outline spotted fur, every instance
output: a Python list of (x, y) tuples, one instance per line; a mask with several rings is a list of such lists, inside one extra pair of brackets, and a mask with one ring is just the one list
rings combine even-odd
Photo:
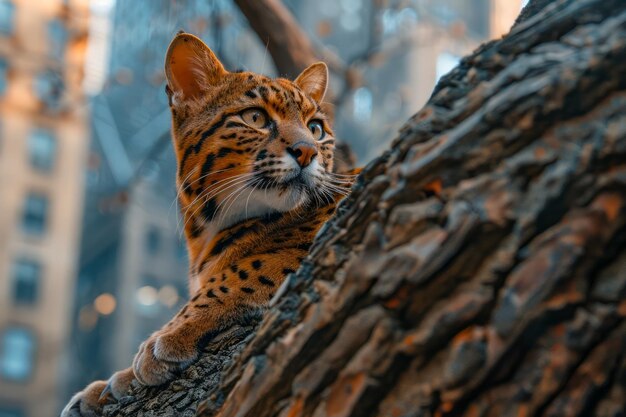
[(141, 345), (131, 368), (117, 373), (106, 384), (96, 382), (77, 395), (67, 408), (80, 407), (85, 416), (99, 407), (103, 401), (123, 395), (133, 377), (147, 385), (160, 385), (197, 358), (200, 346), (218, 331), (266, 307), (287, 276), (298, 268), (319, 229), (333, 213), (337, 202), (346, 194), (354, 175), (332, 174), (335, 141), (323, 101), (328, 79), (328, 71), (324, 63), (313, 64), (294, 81), (280, 78), (274, 79), (249, 72), (228, 72), (205, 44), (193, 35), (179, 33), (171, 43), (166, 58), (167, 91), (172, 115), (173, 142), (178, 164), (177, 186), (183, 226), (187, 241), (190, 260), (190, 300), (173, 319)]

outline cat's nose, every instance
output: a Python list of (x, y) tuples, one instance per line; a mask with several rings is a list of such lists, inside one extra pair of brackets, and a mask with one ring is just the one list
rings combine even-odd
[(307, 167), (313, 160), (317, 154), (317, 150), (314, 145), (306, 142), (297, 142), (297, 143), (287, 148), (287, 152), (295, 159), (301, 168)]

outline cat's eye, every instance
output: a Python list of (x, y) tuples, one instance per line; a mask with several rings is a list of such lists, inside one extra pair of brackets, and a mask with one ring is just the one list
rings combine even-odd
[(256, 108), (252, 108), (246, 110), (241, 113), (241, 116), (244, 122), (250, 126), (256, 128), (263, 128), (267, 126), (269, 122), (269, 118), (266, 113), (262, 109)]
[(319, 120), (313, 120), (308, 123), (308, 127), (311, 132), (312, 133), (315, 140), (320, 140), (325, 136), (325, 132), (321, 121)]

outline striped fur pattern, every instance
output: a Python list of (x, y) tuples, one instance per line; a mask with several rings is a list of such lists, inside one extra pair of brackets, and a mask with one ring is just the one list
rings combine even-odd
[(323, 102), (328, 80), (328, 71), (324, 63), (313, 64), (294, 81), (280, 78), (274, 79), (248, 72), (228, 72), (205, 44), (194, 36), (180, 32), (171, 43), (166, 59), (167, 88), (172, 116), (173, 143), (178, 163), (178, 198), (182, 213), (181, 224), (187, 239), (190, 262), (189, 283), (191, 298), (173, 319), (141, 345), (131, 368), (118, 372), (106, 383), (99, 381), (92, 384), (74, 398), (65, 410), (80, 408), (82, 415), (92, 415), (105, 402), (123, 396), (133, 378), (146, 385), (161, 385), (197, 358), (200, 346), (216, 332), (266, 307), (288, 274), (296, 270), (306, 255), (318, 230), (334, 212), (337, 202), (347, 193), (355, 173), (339, 175), (332, 172), (335, 140)]

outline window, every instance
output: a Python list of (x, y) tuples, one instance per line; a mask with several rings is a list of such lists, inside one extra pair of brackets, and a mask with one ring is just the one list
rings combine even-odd
[(16, 304), (30, 305), (35, 303), (38, 297), (41, 272), (41, 267), (39, 263), (33, 260), (25, 259), (20, 259), (15, 262), (13, 269), (13, 298)]
[(38, 129), (31, 133), (28, 144), (30, 156), (30, 162), (33, 167), (46, 172), (51, 170), (54, 164), (56, 153), (56, 141), (50, 132)]
[(146, 235), (146, 246), (148, 253), (152, 254), (152, 255), (156, 254), (159, 250), (161, 245), (161, 236), (159, 231), (155, 226), (150, 226)]
[(35, 77), (34, 84), (34, 91), (38, 99), (48, 107), (48, 108), (53, 110), (58, 108), (62, 97), (62, 93), (64, 89), (63, 81), (61, 75), (53, 71), (45, 71)]
[(68, 32), (65, 25), (60, 19), (55, 19), (50, 21), (48, 25), (48, 33), (50, 41), (50, 53), (53, 57), (58, 58), (62, 58), (65, 52), (65, 48), (67, 43), (68, 37)]
[(7, 87), (8, 65), (6, 61), (4, 59), (0, 59), (0, 96), (4, 95), (6, 91)]
[(11, 35), (13, 32), (13, 24), (14, 20), (15, 6), (11, 0), (0, 0), (0, 34), (5, 35)]
[(22, 227), (26, 233), (38, 235), (42, 234), (45, 230), (47, 222), (48, 210), (49, 203), (47, 198), (43, 195), (35, 193), (31, 193), (26, 198), (23, 210)]
[(17, 327), (13, 327), (4, 331), (0, 344), (0, 374), (2, 378), (14, 381), (23, 381), (29, 378), (33, 371), (35, 347), (35, 342), (33, 334), (28, 329)]

